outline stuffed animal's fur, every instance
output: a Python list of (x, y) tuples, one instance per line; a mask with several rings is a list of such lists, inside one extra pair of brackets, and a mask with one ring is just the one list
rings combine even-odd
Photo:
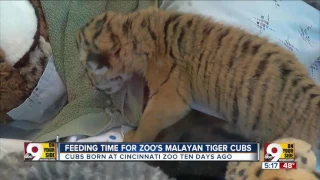
[[(5, 61), (5, 55), (3, 51), (0, 55), (0, 59), (4, 59), (0, 65), (0, 116), (5, 117), (5, 114), (14, 108), (18, 106), (28, 97), (35, 87), (37, 83), (43, 72), (45, 66), (46, 60), (52, 54), (51, 45), (42, 37), (40, 37), (40, 42), (38, 46), (31, 52), (29, 52), (29, 57), (27, 62), (24, 67), (19, 68), (15, 68), (10, 64)], [(8, 123), (8, 118), (0, 118), (0, 123)]]
[[(50, 44), (44, 40), (48, 37), (45, 29), (46, 25), (42, 12), (40, 2), (37, 0), (24, 0), (26, 1), (8, 2), (1, 2), (4, 12), (1, 11), (2, 16), (2, 29), (5, 33), (1, 37), (2, 41), (0, 51), (0, 123), (7, 123), (13, 120), (7, 115), (7, 112), (20, 105), (30, 94), (36, 85), (43, 72), (46, 62), (46, 58), (52, 55)], [(24, 9), (15, 14), (11, 13), (20, 8)], [(27, 25), (26, 29), (22, 28)], [(14, 36), (14, 41), (11, 40)], [(8, 18), (9, 16), (13, 18)]]
[[(226, 180), (258, 180), (256, 179), (263, 180), (318, 180), (320, 177), (320, 175), (314, 171), (316, 166), (316, 157), (314, 153), (311, 149), (311, 145), (304, 141), (292, 138), (285, 138), (274, 141), (276, 143), (286, 143), (291, 142), (295, 144), (295, 156), (297, 164), (297, 170), (262, 170), (261, 166), (261, 162), (230, 162), (227, 169), (226, 176)], [(260, 152), (260, 160), (264, 159), (263, 148)]]

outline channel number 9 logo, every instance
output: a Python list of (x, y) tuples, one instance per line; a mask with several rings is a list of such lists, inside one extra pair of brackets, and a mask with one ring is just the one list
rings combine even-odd
[(279, 160), (281, 156), (283, 151), (282, 147), (278, 144), (274, 143), (272, 143), (268, 145), (266, 149), (265, 159), (268, 160), (274, 161), (278, 161)]
[[(29, 143), (26, 148), (26, 154), (25, 158), (27, 155), (28, 159), (29, 159), (29, 158), (33, 160), (38, 160), (40, 159), (43, 152), (43, 149), (42, 144), (38, 143)], [(30, 157), (31, 156), (33, 157)]]

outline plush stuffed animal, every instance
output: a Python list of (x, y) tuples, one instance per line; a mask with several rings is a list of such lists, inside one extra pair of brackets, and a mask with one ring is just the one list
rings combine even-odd
[[(311, 145), (301, 140), (296, 139), (292, 138), (285, 138), (274, 141), (276, 143), (282, 143), (291, 142), (295, 143), (295, 157), (297, 164), (297, 170), (261, 170), (261, 162), (230, 162), (228, 165), (226, 175), (226, 180), (320, 180), (320, 174), (314, 171), (316, 164), (316, 157), (314, 153), (311, 149)], [(262, 149), (260, 152), (260, 160), (264, 160), (264, 154)]]
[(30, 0), (22, 0), (20, 1), (0, 1), (0, 79), (0, 124), (10, 122), (11, 120), (6, 113), (18, 106), (31, 94), (42, 74), (46, 63), (46, 58), (52, 54), (50, 43), (46, 42), (44, 38), (40, 36), (39, 16), (37, 11)]

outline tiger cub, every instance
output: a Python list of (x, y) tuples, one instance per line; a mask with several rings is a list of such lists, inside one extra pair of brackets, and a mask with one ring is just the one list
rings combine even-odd
[(319, 142), (320, 118), (320, 89), (310, 77), (305, 68), (292, 53), (275, 44), (270, 43), (265, 39), (236, 28), (214, 22), (212, 19), (187, 13), (165, 11), (157, 9), (150, 8), (125, 15), (113, 12), (104, 13), (94, 18), (79, 31), (76, 38), (80, 56), (80, 60), (88, 72), (92, 74), (90, 78), (94, 83), (95, 75), (113, 77), (119, 74), (126, 74), (139, 73), (146, 78), (150, 92), (148, 104), (142, 116), (137, 129), (126, 134), (124, 140), (126, 142), (134, 142), (153, 141), (159, 132), (163, 129), (174, 124), (187, 114), (195, 103), (199, 103), (219, 113), (225, 119), (235, 124), (243, 132), (246, 137), (258, 137), (262, 140), (272, 140), (283, 137), (294, 137), (307, 141), (314, 145)]

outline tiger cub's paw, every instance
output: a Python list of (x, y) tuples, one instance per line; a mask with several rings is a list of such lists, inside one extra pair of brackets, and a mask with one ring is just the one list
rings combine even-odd
[(131, 130), (127, 132), (124, 136), (123, 142), (134, 142), (134, 140), (135, 130)]

